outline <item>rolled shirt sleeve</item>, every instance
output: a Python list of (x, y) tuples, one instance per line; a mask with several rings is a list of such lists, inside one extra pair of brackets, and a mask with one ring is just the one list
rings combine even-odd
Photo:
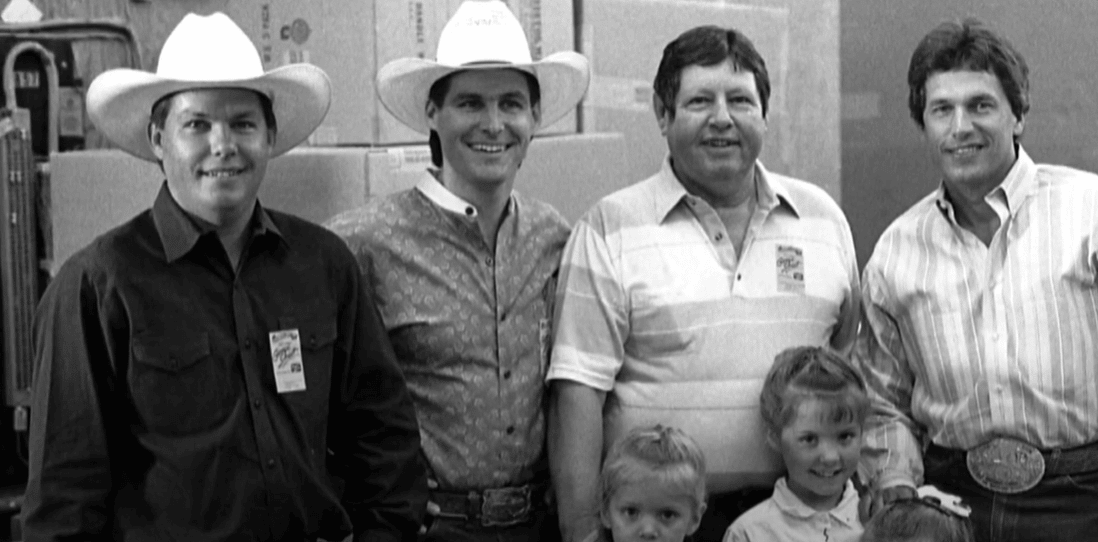
[(916, 487), (922, 483), (923, 476), (922, 455), (919, 437), (921, 433), (912, 418), (911, 409), (914, 378), (904, 351), (903, 339), (895, 318), (889, 313), (887, 295), (881, 278), (873, 268), (868, 268), (863, 279), (864, 320), (854, 357), (866, 378), (872, 402), (872, 411), (866, 426), (866, 441), (860, 472), (864, 479), (880, 488), (902, 485)]
[(547, 374), (547, 380), (562, 379), (575, 381), (601, 391), (611, 391), (625, 356), (624, 350), (630, 331), (627, 301), (619, 268), (620, 258), (606, 238), (604, 226), (599, 213), (591, 213), (577, 224), (564, 250), (556, 297), (554, 323), (555, 334), (551, 365)]

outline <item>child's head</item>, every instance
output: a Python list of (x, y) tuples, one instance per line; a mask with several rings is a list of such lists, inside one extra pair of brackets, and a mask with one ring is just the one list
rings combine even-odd
[(964, 510), (956, 512), (933, 499), (919, 498), (894, 502), (873, 516), (865, 526), (861, 542), (974, 542), (974, 537), (971, 525)]
[(820, 510), (829, 510), (839, 503), (847, 482), (856, 469), (862, 449), (862, 428), (869, 412), (869, 402), (864, 379), (854, 366), (836, 352), (820, 347), (799, 347), (788, 349), (779, 354), (768, 374), (760, 397), (761, 413), (768, 430), (768, 443), (781, 454), (786, 467), (788, 486), (805, 504)]
[(612, 445), (603, 464), (600, 479), (601, 508), (600, 517), (602, 524), (611, 531), (615, 542), (627, 542), (640, 539), (680, 542), (697, 529), (706, 506), (705, 473), (705, 462), (703, 454), (695, 441), (677, 428), (657, 426), (635, 428)]

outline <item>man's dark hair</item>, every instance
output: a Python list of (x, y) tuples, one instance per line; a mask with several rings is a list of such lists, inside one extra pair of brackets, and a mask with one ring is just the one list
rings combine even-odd
[[(171, 99), (180, 92), (176, 92), (165, 96), (159, 99), (152, 107), (150, 115), (150, 125), (162, 130), (165, 124), (167, 116), (170, 110)], [(252, 91), (258, 96), (266, 125), (268, 129), (277, 132), (277, 124), (273, 109), (273, 104), (268, 96), (260, 92)]]
[(693, 28), (683, 33), (665, 47), (653, 85), (654, 91), (672, 120), (675, 113), (675, 99), (679, 90), (682, 70), (692, 65), (711, 66), (730, 60), (737, 70), (745, 70), (754, 74), (757, 91), (761, 102), (762, 114), (765, 119), (768, 111), (768, 101), (771, 89), (769, 77), (765, 62), (752, 43), (746, 36), (734, 29), (708, 25)]
[(926, 35), (919, 43), (912, 55), (908, 72), (909, 98), (908, 103), (911, 116), (921, 130), (925, 128), (923, 114), (926, 103), (926, 82), (934, 73), (961, 70), (988, 72), (996, 76), (1002, 87), (1015, 117), (1020, 120), (1030, 109), (1029, 97), (1028, 68), (1024, 59), (1011, 43), (975, 18), (967, 18), (960, 22), (951, 21), (942, 23)]
[[(453, 77), (458, 74), (469, 70), (460, 70), (451, 73), (435, 81), (429, 89), (428, 99), (437, 109), (442, 107)], [(440, 139), (436, 131), (430, 129), (429, 138), (429, 144), (432, 162), (436, 168), (442, 168), (443, 159)], [(532, 107), (540, 104), (540, 84), (535, 76), (525, 71), (516, 69), (515, 71), (523, 75), (527, 83)]]

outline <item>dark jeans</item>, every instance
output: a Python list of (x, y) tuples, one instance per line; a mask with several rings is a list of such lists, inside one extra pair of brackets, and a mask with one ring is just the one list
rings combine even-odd
[(730, 492), (710, 495), (707, 501), (707, 509), (702, 518), (699, 528), (692, 538), (692, 542), (721, 542), (727, 529), (736, 518), (751, 508), (772, 496), (773, 492), (773, 486), (763, 488), (752, 488)]
[(461, 519), (439, 518), (427, 518), (427, 533), (417, 537), (419, 542), (560, 542), (560, 536), (557, 517), (544, 511), (534, 512), (532, 521), (509, 527), (483, 527), (479, 523)]
[[(1009, 495), (992, 492), (975, 483), (968, 471), (963, 454), (927, 453), (924, 459), (926, 483), (934, 485), (943, 491), (962, 497), (973, 509), (971, 518), (977, 542), (1054, 542), (1098, 540), (1098, 466), (1098, 450), (1095, 450), (1095, 459), (1085, 471), (1068, 474), (1047, 474), (1037, 486), (1022, 493)], [(1046, 472), (1064, 470), (1052, 459), (1046, 461)]]

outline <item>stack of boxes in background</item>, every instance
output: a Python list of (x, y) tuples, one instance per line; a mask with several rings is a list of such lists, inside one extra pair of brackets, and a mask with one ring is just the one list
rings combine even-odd
[[(328, 117), (313, 136), (313, 144), (330, 145), (392, 144), (424, 141), (424, 137), (403, 125), (385, 110), (378, 100), (374, 80), (378, 68), (395, 59), (403, 57), (434, 58), (438, 39), (443, 27), (462, 0), (344, 0), (334, 1), (270, 0), (261, 2), (229, 1), (224, 9), (254, 41), (268, 69), (293, 62), (311, 62), (325, 70), (333, 82), (333, 105)], [(553, 52), (574, 49), (573, 7), (568, 0), (507, 0), (507, 4), (524, 26), (535, 60)], [(577, 132), (576, 117), (572, 114), (544, 130), (543, 133), (573, 133)]]
[[(768, 64), (772, 85), (767, 139), (761, 160), (771, 169), (817, 183), (839, 200), (839, 0), (506, 0), (525, 28), (535, 60), (560, 50), (577, 49), (592, 61), (592, 85), (577, 112), (540, 131), (520, 172), (515, 189), (552, 203), (573, 221), (600, 197), (655, 173), (667, 151), (651, 107), (651, 84), (664, 46), (682, 32), (701, 23), (742, 29), (755, 43)], [(321, 222), (336, 212), (361, 205), (364, 199), (411, 187), (429, 162), (425, 136), (400, 125), (378, 101), (374, 81), (378, 68), (393, 59), (408, 56), (434, 58), (439, 32), (462, 0), (202, 0), (202, 11), (224, 10), (231, 15), (256, 44), (268, 69), (292, 62), (312, 62), (327, 71), (333, 83), (333, 104), (326, 120), (310, 140), (312, 147), (298, 149), (272, 162), (260, 199), (267, 205)], [(121, 178), (123, 154), (91, 151), (55, 157), (53, 180), (54, 269), (77, 247), (150, 205), (161, 175), (155, 166), (142, 168), (141, 179)], [(165, 28), (134, 30), (156, 51), (178, 19), (161, 14), (153, 19)], [(158, 2), (147, 9), (180, 9)], [(156, 58), (145, 58), (146, 69), (154, 70)], [(112, 205), (89, 205), (89, 201), (114, 200)]]
[(582, 106), (584, 130), (628, 133), (631, 147), (646, 151), (631, 156), (627, 167), (628, 177), (639, 181), (659, 169), (666, 152), (666, 142), (659, 131), (653, 107), (653, 80), (665, 46), (683, 31), (699, 25), (716, 25), (736, 28), (751, 39), (767, 64), (772, 90), (769, 102), (768, 140), (761, 159), (774, 171), (787, 172), (789, 165), (782, 154), (783, 145), (778, 144), (790, 131), (785, 110), (785, 88), (789, 42), (789, 12), (787, 8), (724, 3), (719, 1), (584, 0), (579, 45), (592, 63), (592, 83)]
[[(415, 186), (431, 157), (426, 145), (379, 147), (301, 147), (271, 161), (259, 193), (260, 201), (268, 207), (289, 212), (319, 223), (339, 213), (362, 205), (368, 197), (387, 194)], [(64, 260), (108, 229), (128, 220), (151, 205), (159, 189), (162, 176), (156, 164), (140, 160), (118, 150), (95, 150), (55, 154), (51, 163), (54, 180), (53, 199), (54, 255), (49, 272), (55, 275)], [(515, 190), (554, 205), (567, 219), (574, 221), (597, 199), (613, 190), (619, 176), (626, 143), (620, 133), (534, 138), (515, 183)]]

